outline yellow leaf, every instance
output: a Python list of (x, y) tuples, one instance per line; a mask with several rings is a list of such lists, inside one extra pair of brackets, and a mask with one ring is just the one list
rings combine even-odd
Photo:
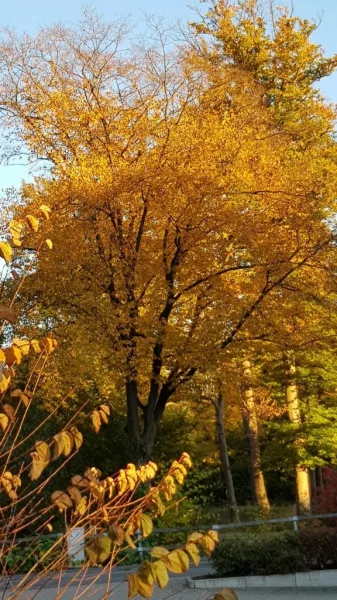
[(9, 223), (9, 230), (13, 238), (17, 238), (16, 239), (20, 237), (23, 227), (23, 223), (20, 221), (15, 220), (11, 220)]
[(51, 212), (51, 208), (47, 205), (45, 204), (41, 204), (43, 205), (40, 205), (39, 209), (50, 213)]
[(4, 262), (9, 263), (12, 257), (12, 249), (9, 243), (7, 242), (0, 242), (0, 257), (1, 257), (6, 261)]
[(75, 504), (76, 507), (81, 501), (82, 497), (79, 489), (75, 486), (72, 485), (67, 488), (67, 492), (68, 494)]
[(83, 436), (76, 426), (72, 426), (70, 429), (70, 431), (72, 434), (74, 439), (75, 445), (76, 450), (77, 450), (82, 446), (83, 442)]
[(22, 356), (28, 355), (30, 347), (30, 342), (27, 340), (23, 340), (16, 338), (14, 338), (13, 341), (13, 346), (15, 346), (20, 349)]
[(42, 353), (41, 352), (41, 348), (38, 340), (34, 339), (30, 342), (32, 348), (36, 354)]
[(12, 424), (15, 420), (15, 411), (14, 407), (8, 404), (4, 404), (3, 407), (3, 409), (5, 413), (8, 417), (11, 423), (12, 421)]
[(153, 563), (152, 564), (152, 571), (154, 579), (157, 584), (160, 588), (165, 588), (168, 583), (169, 580), (167, 568), (163, 561), (159, 560)]
[(93, 426), (95, 433), (98, 433), (101, 427), (101, 420), (100, 413), (96, 410), (94, 410), (91, 414), (91, 418)]
[(89, 545), (85, 547), (85, 550), (88, 557), (89, 561), (91, 565), (95, 565), (97, 564), (98, 556), (96, 549), (91, 545)]
[(1, 305), (0, 308), (0, 319), (6, 320), (7, 321), (11, 323), (15, 323), (16, 319), (15, 313), (13, 308), (8, 307)]
[(108, 416), (110, 416), (110, 407), (106, 404), (101, 404), (99, 408)]
[(32, 461), (31, 468), (29, 472), (29, 476), (31, 479), (33, 481), (38, 479), (42, 473), (45, 467), (49, 464), (51, 455), (50, 453), (50, 449), (47, 443), (39, 441), (35, 443), (35, 451), (31, 453)]
[(128, 591), (128, 600), (130, 600), (138, 593), (139, 585), (139, 580), (137, 576), (132, 573), (127, 575)]
[(109, 420), (108, 421), (108, 417), (104, 411), (100, 409), (99, 412), (102, 423), (103, 421), (106, 424), (108, 424)]
[(60, 457), (63, 454), (64, 450), (64, 441), (62, 436), (62, 432), (54, 435), (53, 439), (54, 441), (54, 453), (53, 458), (56, 459)]
[(111, 524), (108, 529), (109, 536), (111, 539), (114, 545), (120, 546), (124, 541), (124, 530), (119, 526), (115, 524)]
[(51, 533), (53, 531), (53, 527), (49, 522), (46, 526), (47, 531)]
[(154, 547), (153, 549), (152, 547), (151, 554), (152, 558), (158, 559), (168, 556), (169, 552), (166, 548), (162, 547)]
[(72, 486), (73, 485), (80, 487), (84, 489), (88, 489), (90, 485), (90, 483), (88, 479), (80, 475), (74, 475), (71, 479)]
[(142, 535), (145, 539), (147, 537), (152, 533), (153, 529), (153, 523), (151, 519), (147, 514), (141, 513), (140, 517), (139, 518), (139, 524), (142, 534)]
[(26, 218), (26, 220), (28, 224), (32, 231), (37, 232), (39, 228), (39, 223), (37, 219), (32, 215), (27, 215)]
[(195, 566), (198, 566), (200, 562), (200, 555), (198, 547), (195, 544), (191, 542), (187, 543), (185, 548), (187, 553), (188, 553), (193, 562)]
[(39, 208), (40, 212), (42, 213), (43, 217), (45, 220), (49, 220), (51, 211), (50, 207), (44, 204), (42, 204)]
[(205, 554), (209, 557), (213, 551), (215, 547), (215, 543), (213, 539), (207, 534), (203, 536), (199, 542), (201, 544)]
[(72, 433), (69, 431), (63, 431), (61, 434), (64, 448), (63, 449), (63, 454), (66, 458), (71, 453), (74, 445), (74, 439)]
[(6, 378), (4, 372), (6, 371), (3, 371), (1, 380), (0, 381), (0, 393), (2, 393), (6, 392), (9, 386), (11, 378), (10, 377)]
[(192, 462), (190, 457), (189, 454), (184, 452), (181, 457), (181, 463), (187, 468), (192, 468)]
[(16, 346), (12, 346), (8, 348), (5, 348), (4, 351), (7, 365), (10, 367), (16, 364), (20, 365), (22, 357), (21, 350)]
[(21, 247), (22, 245), (22, 243), (18, 238), (14, 237), (13, 236), (12, 243), (15, 247)]
[(214, 600), (238, 600), (238, 597), (236, 593), (232, 590), (228, 588), (224, 588), (219, 592), (217, 592), (214, 596)]
[(111, 540), (108, 536), (104, 535), (100, 535), (97, 539), (97, 543), (98, 543), (100, 549), (99, 556), (99, 560), (103, 562), (108, 559), (111, 551)]
[(187, 571), (189, 566), (189, 562), (188, 557), (184, 551), (180, 550), (176, 550), (169, 553), (169, 554), (165, 559), (165, 563), (170, 571), (174, 573), (181, 573)]
[(153, 594), (153, 585), (148, 582), (148, 581), (141, 577), (139, 577), (138, 589), (138, 593), (145, 598), (151, 598)]
[(79, 503), (77, 504), (76, 509), (76, 513), (82, 516), (84, 515), (87, 509), (87, 501), (86, 497), (82, 497)]
[(190, 534), (187, 539), (188, 539), (189, 542), (200, 542), (203, 536), (200, 532), (194, 532)]
[(60, 491), (56, 491), (52, 493), (51, 498), (52, 504), (54, 504), (58, 507), (61, 512), (68, 508), (72, 508), (73, 504), (71, 499), (67, 493)]
[(0, 413), (0, 426), (3, 431), (5, 431), (7, 428), (9, 424), (9, 419), (7, 415), (3, 413)]
[(132, 548), (132, 549), (136, 549), (136, 546), (132, 538), (128, 532), (126, 532), (125, 535), (125, 541), (127, 542), (128, 546)]
[(206, 534), (214, 540), (214, 542), (218, 542), (219, 540), (218, 534), (217, 532), (213, 530), (209, 530)]
[(51, 354), (53, 352), (54, 348), (53, 340), (51, 338), (45, 337), (40, 340), (39, 343), (40, 348), (45, 351), (47, 355)]
[(51, 240), (50, 239), (46, 239), (45, 242), (49, 249), (51, 250), (53, 248), (53, 244)]

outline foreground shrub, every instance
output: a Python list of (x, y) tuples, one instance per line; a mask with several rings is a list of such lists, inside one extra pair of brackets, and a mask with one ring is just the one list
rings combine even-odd
[(246, 533), (227, 536), (217, 547), (212, 557), (212, 564), (218, 576), (236, 576), (259, 575), (284, 574), (303, 570), (304, 566), (299, 548), (299, 543), (298, 538), (295, 533), (289, 532), (276, 532), (278, 533), (258, 534)]
[(299, 532), (299, 537), (300, 547), (304, 562), (306, 566), (309, 570), (317, 570), (337, 568), (337, 554), (336, 550), (337, 546), (337, 528), (322, 527), (317, 529), (309, 528), (304, 529)]

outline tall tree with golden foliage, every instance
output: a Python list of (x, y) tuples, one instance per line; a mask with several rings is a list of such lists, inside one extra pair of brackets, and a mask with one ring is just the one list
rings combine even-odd
[[(112, 378), (119, 390), (124, 389), (128, 431), (140, 459), (150, 459), (158, 425), (170, 397), (200, 369), (206, 369), (235, 341), (264, 335), (263, 321), (254, 318), (263, 306), (265, 310), (292, 301), (292, 280), (299, 272), (307, 290), (315, 287), (320, 276), (318, 266), (327, 265), (335, 253), (333, 232), (328, 219), (335, 209), (336, 169), (336, 147), (333, 135), (335, 114), (315, 89), (316, 80), (332, 72), (337, 60), (326, 58), (320, 48), (311, 42), (312, 25), (282, 13), (276, 20), (271, 34), (254, 1), (235, 4), (213, 1), (205, 18), (188, 33), (185, 45), (167, 52), (164, 37), (151, 47), (135, 47), (126, 53), (123, 43), (124, 25), (106, 24), (90, 13), (76, 29), (58, 25), (21, 38), (8, 31), (1, 41), (0, 107), (3, 123), (16, 140), (21, 140), (32, 156), (48, 161), (51, 170), (22, 189), (24, 205), (35, 206), (48, 203), (57, 217), (52, 224), (53, 252), (38, 258), (30, 283), (31, 296), (52, 311), (55, 328), (71, 347), (72, 335), (88, 348), (88, 370), (94, 358), (89, 350), (94, 344), (110, 363)], [(45, 275), (51, 273), (54, 283), (51, 287)]]

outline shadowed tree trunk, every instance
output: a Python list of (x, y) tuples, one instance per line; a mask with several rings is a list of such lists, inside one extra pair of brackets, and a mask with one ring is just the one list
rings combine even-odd
[(224, 426), (224, 400), (222, 390), (220, 385), (217, 400), (213, 402), (216, 413), (216, 417), (217, 439), (219, 447), (221, 466), (225, 482), (229, 507), (230, 519), (233, 522), (239, 522), (239, 513), (236, 500), (235, 491), (233, 483), (231, 468), (229, 459), (228, 450), (225, 427)]
[(246, 360), (243, 364), (243, 381), (244, 411), (244, 417), (247, 425), (250, 453), (250, 464), (254, 494), (258, 506), (265, 512), (270, 512), (270, 507), (264, 477), (261, 466), (261, 455), (260, 450), (258, 424), (252, 384), (251, 367), (250, 361)]
[[(288, 410), (289, 420), (299, 429), (302, 423), (296, 378), (296, 370), (294, 352), (290, 350), (291, 351), (284, 352), (285, 368), (286, 382), (286, 399)], [(300, 513), (305, 513), (310, 512), (311, 508), (310, 479), (309, 469), (304, 465), (300, 463), (296, 465), (296, 490), (298, 509)], [(298, 436), (295, 442), (297, 446), (300, 446), (302, 442), (300, 436)]]

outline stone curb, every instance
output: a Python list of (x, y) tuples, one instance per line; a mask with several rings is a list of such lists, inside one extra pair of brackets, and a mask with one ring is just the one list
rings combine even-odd
[(189, 577), (185, 578), (189, 589), (217, 589), (225, 587), (237, 589), (272, 588), (276, 589), (289, 588), (337, 588), (337, 570), (326, 570), (322, 571), (314, 571), (291, 574), (283, 575), (256, 576), (221, 578), (203, 579), (193, 579)]

